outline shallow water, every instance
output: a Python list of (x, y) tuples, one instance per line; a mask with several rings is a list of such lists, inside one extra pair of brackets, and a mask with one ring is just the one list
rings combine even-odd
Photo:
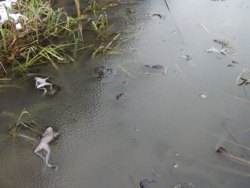
[[(51, 126), (59, 130), (61, 136), (51, 144), (51, 155), (50, 162), (59, 166), (57, 171), (47, 168), (32, 152), (36, 143), (19, 137), (15, 140), (4, 137), (6, 126), (14, 122), (6, 113), (1, 113), (2, 133), (0, 140), (0, 187), (38, 187), (63, 188), (94, 187), (120, 188), (139, 187), (140, 180), (157, 177), (156, 183), (152, 183), (149, 187), (173, 187), (179, 183), (184, 187), (224, 187), (229, 188), (240, 187), (245, 188), (249, 187), (249, 166), (232, 161), (215, 153), (216, 148), (222, 145), (234, 154), (250, 160), (250, 152), (242, 149), (232, 143), (239, 143), (250, 148), (249, 131), (249, 86), (235, 86), (236, 80), (242, 69), (249, 66), (250, 48), (250, 27), (248, 23), (250, 3), (246, 0), (206, 1), (185, 0), (169, 1), (171, 14), (167, 10), (164, 1), (157, 0), (151, 1), (136, 1), (137, 5), (125, 5), (112, 9), (113, 15), (118, 17), (129, 14), (127, 29), (131, 34), (137, 34), (125, 46), (137, 51), (90, 61), (84, 56), (80, 57), (77, 64), (64, 66), (59, 73), (45, 67), (42, 72), (51, 77), (53, 82), (61, 86), (61, 91), (54, 97), (42, 97), (40, 90), (34, 90), (32, 79), (20, 83), (25, 89), (1, 90), (1, 112), (18, 113), (24, 108), (31, 112), (36, 121), (43, 126)], [(111, 80), (98, 81), (94, 76), (94, 68), (101, 65), (107, 65), (117, 71)], [(212, 46), (220, 48), (213, 39), (226, 39), (232, 46), (232, 53), (225, 55), (205, 52)], [(141, 65), (158, 65), (167, 66), (167, 74), (145, 74), (140, 69)], [(184, 55), (191, 55), (192, 61), (185, 61)], [(123, 92), (127, 94), (116, 100), (116, 95)], [(233, 59), (239, 63), (228, 67)], [(128, 14), (127, 7), (135, 11)], [(207, 98), (200, 98), (200, 94), (205, 94)], [(152, 14), (161, 14), (162, 18)]]

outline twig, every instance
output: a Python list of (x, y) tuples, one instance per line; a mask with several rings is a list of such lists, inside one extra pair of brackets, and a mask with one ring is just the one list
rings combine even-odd
[(120, 33), (118, 33), (111, 41), (111, 43), (110, 41), (104, 49), (103, 52), (105, 52), (112, 44), (120, 35)]
[(204, 24), (200, 23), (200, 25), (207, 33), (211, 33), (210, 32), (206, 26)]
[(40, 132), (35, 129), (34, 129), (22, 122), (20, 122), (20, 124), (29, 129), (33, 131), (42, 135), (43, 133)]
[(185, 43), (183, 39), (182, 33), (181, 32), (171, 12), (171, 11), (168, 1), (169, 0), (164, 0), (164, 1), (169, 12), (173, 22), (179, 35), (182, 40), (183, 43)]
[(17, 136), (24, 138), (29, 140), (34, 141), (36, 142), (37, 140), (26, 135), (18, 133)]
[(250, 177), (250, 174), (249, 173), (245, 173), (237, 170), (228, 168), (225, 166), (215, 165), (210, 163), (208, 164), (204, 164), (210, 167), (211, 168), (215, 168), (213, 169), (219, 170), (221, 171), (230, 173), (234, 175), (241, 176)]
[(239, 147), (244, 149), (248, 151), (250, 151), (250, 148), (240, 144), (238, 144), (227, 139), (223, 137), (211, 132), (207, 130), (203, 129), (203, 131), (204, 131), (215, 137), (219, 138), (231, 144)]
[(249, 97), (247, 93), (245, 86), (243, 86), (244, 92), (247, 98), (249, 98)]
[(240, 102), (244, 102), (250, 104), (250, 100), (249, 100), (235, 96), (228, 94), (227, 95), (228, 97), (232, 97), (232, 98), (242, 101)]
[(7, 77), (7, 71), (4, 66), (2, 62), (0, 62), (0, 64), (6, 75)]
[[(238, 140), (234, 134), (227, 126), (223, 125), (223, 126), (234, 140), (235, 142), (236, 143), (240, 145), (241, 145), (241, 144)], [(250, 157), (247, 151), (243, 148), (241, 148), (248, 157)]]
[(250, 161), (246, 159), (236, 156), (226, 150), (224, 147), (220, 146), (216, 151), (218, 153), (234, 161), (238, 162), (242, 164), (250, 165)]
[(171, 12), (168, 1), (166, 0), (164, 0), (165, 3), (167, 8), (171, 15)]
[(244, 68), (237, 77), (236, 80), (236, 84), (235, 85), (236, 87), (239, 83), (239, 79), (240, 81), (242, 76), (245, 72), (246, 73), (250, 71), (250, 68)]
[(126, 70), (125, 68), (120, 65), (117, 65), (118, 68), (132, 78), (133, 78), (133, 75)]

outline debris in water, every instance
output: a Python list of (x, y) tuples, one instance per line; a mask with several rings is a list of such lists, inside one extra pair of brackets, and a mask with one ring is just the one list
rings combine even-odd
[(221, 146), (215, 151), (218, 153), (227, 153), (227, 150), (222, 146)]
[(181, 188), (181, 184), (178, 184), (173, 187), (174, 188)]
[(208, 95), (207, 97), (207, 94), (203, 93), (199, 93), (201, 94), (199, 95), (201, 99), (207, 99)]
[(208, 33), (210, 33), (210, 32), (207, 27), (203, 24), (201, 22), (200, 26)]
[(241, 79), (243, 74), (250, 72), (250, 68), (244, 68), (237, 77), (236, 80), (236, 84), (234, 85), (239, 85), (239, 83)]
[(182, 72), (178, 64), (175, 64), (176, 69), (174, 71), (175, 73)]
[[(133, 78), (133, 75), (126, 69), (121, 65), (117, 65), (118, 68), (130, 77)], [(125, 83), (127, 82), (125, 81), (124, 81)], [(123, 82), (123, 84), (124, 84), (124, 83)]]
[(156, 13), (151, 16), (156, 16), (160, 18), (160, 19), (164, 18), (164, 16), (160, 14)]
[(118, 100), (122, 97), (126, 95), (126, 93), (120, 93), (116, 95), (116, 100)]
[(135, 13), (135, 10), (131, 8), (127, 8), (127, 12), (130, 14)]
[(216, 48), (212, 46), (212, 47), (206, 50), (208, 53), (220, 53), (224, 55), (226, 55), (226, 53), (227, 53), (225, 48), (219, 49)]
[(192, 59), (193, 58), (189, 55), (183, 55), (185, 56), (181, 56), (187, 61), (191, 61)]
[(239, 62), (233, 60), (232, 63), (235, 64), (239, 64)]
[(242, 80), (242, 82), (237, 84), (239, 85), (237, 86), (246, 85), (250, 84), (250, 79), (242, 77), (240, 77), (240, 80)]
[[(155, 69), (162, 69), (165, 68), (161, 65), (154, 65), (150, 68)], [(147, 66), (147, 65), (146, 64), (146, 66)]]
[(212, 40), (216, 43), (221, 45), (223, 49), (224, 48), (229, 48), (230, 46), (229, 42), (228, 42), (225, 40), (217, 39)]
[(22, 134), (18, 133), (17, 136), (24, 138), (28, 140), (36, 142), (37, 140), (29, 136)]
[[(34, 151), (35, 154), (43, 160), (48, 167), (53, 168), (57, 168), (57, 166), (55, 165), (50, 165), (48, 161), (50, 156), (50, 152), (49, 143), (55, 139), (55, 138), (59, 136), (59, 134), (58, 132), (54, 132), (52, 128), (53, 127), (48, 127), (43, 134), (39, 144), (36, 147)], [(43, 150), (46, 151), (46, 157), (45, 157), (40, 153), (39, 152)]]
[(239, 157), (235, 156), (231, 153), (226, 150), (223, 146), (221, 146), (215, 151), (218, 153), (226, 157), (227, 157), (227, 158), (240, 163), (243, 164), (250, 165), (250, 161), (246, 159)]
[[(190, 187), (195, 187), (195, 185), (191, 182), (189, 182), (188, 185)], [(225, 0), (220, 0), (223, 1)]]
[(178, 168), (180, 166), (176, 163), (175, 162), (173, 167), (175, 168)]
[(150, 183), (154, 183), (157, 181), (150, 179), (145, 179), (141, 181), (140, 182), (140, 188), (149, 188), (150, 186), (149, 185)]

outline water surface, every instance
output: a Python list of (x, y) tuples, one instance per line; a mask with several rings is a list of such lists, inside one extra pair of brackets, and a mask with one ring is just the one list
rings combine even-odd
[[(150, 184), (150, 187), (173, 187), (179, 183), (184, 187), (224, 187), (229, 188), (240, 187), (245, 188), (249, 187), (249, 166), (232, 161), (216, 153), (216, 148), (222, 145), (235, 155), (250, 160), (250, 152), (242, 149), (231, 143), (239, 143), (249, 148), (249, 86), (235, 86), (237, 77), (243, 69), (249, 66), (250, 48), (250, 27), (248, 23), (250, 3), (246, 0), (234, 1), (185, 0), (169, 1), (171, 14), (163, 1), (158, 0), (136, 1), (135, 5), (128, 4), (113, 8), (110, 12), (114, 20), (122, 20), (113, 24), (118, 31), (122, 23), (129, 35), (135, 35), (124, 47), (137, 50), (133, 52), (91, 60), (83, 56), (78, 59), (78, 63), (62, 67), (60, 73), (45, 67), (41, 70), (52, 78), (53, 82), (61, 86), (61, 91), (53, 98), (41, 96), (41, 92), (34, 89), (33, 81), (21, 82), (25, 90), (1, 90), (1, 111), (19, 113), (24, 108), (31, 112), (36, 121), (43, 126), (51, 126), (59, 130), (61, 136), (51, 144), (51, 163), (59, 166), (57, 172), (48, 168), (32, 152), (36, 143), (19, 137), (14, 140), (1, 136), (0, 143), (0, 188), (25, 187), (76, 188), (80, 187), (99, 188), (118, 188), (139, 187), (140, 180), (157, 177), (157, 182)], [(101, 65), (106, 65), (117, 71), (112, 80), (98, 81), (94, 76), (94, 68)], [(219, 44), (213, 43), (213, 39), (226, 39), (231, 45), (230, 54), (225, 55), (205, 52), (212, 46), (220, 48)], [(140, 70), (141, 65), (157, 65), (157, 63), (167, 67), (167, 74), (144, 74)], [(1, 120), (3, 124), (2, 135), (7, 131), (6, 125), (13, 123), (14, 120), (1, 113)], [(122, 92), (127, 94), (116, 101), (116, 95)], [(191, 56), (191, 62), (184, 59), (185, 54)], [(201, 99), (199, 94), (205, 94), (207, 98)], [(240, 63), (230, 66), (234, 60)], [(159, 13), (162, 17), (152, 15)]]

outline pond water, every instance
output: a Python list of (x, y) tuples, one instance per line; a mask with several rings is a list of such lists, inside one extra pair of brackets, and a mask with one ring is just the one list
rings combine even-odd
[[(50, 77), (52, 81), (62, 88), (55, 97), (42, 97), (42, 91), (34, 89), (34, 80), (30, 79), (16, 83), (24, 88), (1, 89), (0, 117), (1, 121), (0, 154), (0, 187), (7, 188), (22, 187), (77, 188), (81, 187), (98, 188), (135, 188), (140, 187), (139, 182), (145, 179), (155, 179), (155, 183), (148, 184), (151, 188), (194, 187), (204, 188), (219, 187), (233, 188), (237, 187), (246, 188), (250, 185), (250, 173), (249, 164), (237, 162), (215, 152), (219, 146), (223, 146), (235, 156), (250, 160), (249, 118), (250, 112), (250, 85), (237, 86), (237, 78), (242, 70), (249, 67), (250, 45), (248, 17), (250, 17), (250, 2), (246, 0), (229, 0), (221, 1), (199, 0), (168, 0), (170, 13), (163, 0), (141, 0), (123, 4), (109, 11), (114, 23), (112, 27), (117, 30), (124, 28), (130, 40), (123, 46), (127, 51), (117, 56), (109, 56), (92, 60), (84, 55), (74, 64), (62, 66), (59, 72), (47, 67), (41, 67), (41, 72)], [(48, 169), (32, 151), (40, 138), (34, 137), (37, 141), (21, 138), (11, 139), (6, 136), (8, 126), (16, 121), (7, 114), (19, 114), (23, 108), (29, 111), (36, 122), (45, 127), (51, 126), (60, 132), (60, 137), (51, 144), (51, 153), (50, 162), (59, 166), (58, 170)], [(110, 79), (98, 80), (94, 75), (95, 68), (104, 65), (113, 69), (115, 74)], [(230, 44), (225, 54), (217, 53), (209, 53), (205, 50), (213, 47), (221, 49), (221, 45), (212, 40), (223, 39)], [(162, 65), (166, 68), (166, 75), (159, 72), (146, 72), (141, 67), (145, 65)], [(68, 9), (74, 5), (66, 2)], [(241, 76), (250, 77), (247, 72)], [(117, 101), (117, 95), (122, 94)]]

